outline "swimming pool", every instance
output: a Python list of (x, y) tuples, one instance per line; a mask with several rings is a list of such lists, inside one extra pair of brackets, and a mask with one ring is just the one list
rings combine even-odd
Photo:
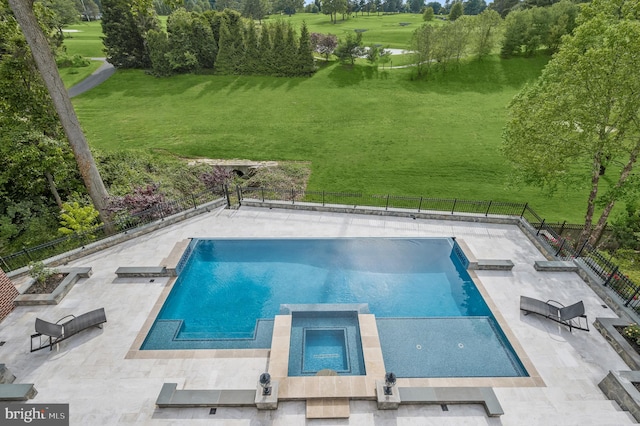
[[(494, 320), (491, 312), (466, 270), (464, 259), (454, 240), (449, 238), (339, 238), (335, 239), (193, 239), (179, 276), (143, 344), (141, 349), (256, 348), (269, 348), (274, 318), (285, 304), (366, 304), (379, 323), (388, 319), (422, 321), (451, 318), (476, 319), (483, 322), (482, 330), (497, 330), (489, 335), (483, 331), (483, 340), (490, 339), (494, 347), (503, 348), (501, 362), (515, 366), (509, 376), (527, 375)], [(394, 333), (380, 332), (382, 351), (396, 344)], [(478, 329), (479, 322), (474, 326), (451, 328), (450, 333)], [(443, 344), (430, 340), (430, 351)], [(393, 323), (378, 327), (385, 330), (394, 329)]]

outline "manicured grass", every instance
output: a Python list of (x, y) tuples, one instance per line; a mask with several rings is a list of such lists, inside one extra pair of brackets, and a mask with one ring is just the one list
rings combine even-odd
[(581, 222), (586, 191), (562, 193), (551, 199), (534, 188), (506, 188), (506, 182), (511, 170), (499, 151), (501, 130), (504, 125), (507, 104), (523, 85), (538, 76), (547, 59), (543, 57), (502, 61), (494, 57), (481, 62), (473, 61), (445, 74), (438, 74), (428, 81), (410, 81), (408, 70), (376, 71), (371, 67), (328, 65), (311, 78), (285, 78), (182, 75), (164, 79), (153, 78), (140, 71), (119, 71), (105, 83), (73, 100), (91, 145), (102, 150), (149, 149), (165, 150), (184, 157), (247, 158), (258, 160), (307, 160), (313, 162), (309, 189), (451, 198), (528, 202), (548, 219)]
[(97, 21), (91, 22), (84, 22), (66, 27), (64, 28), (76, 32), (66, 32), (64, 44), (70, 56), (77, 54), (87, 57), (104, 57), (105, 55), (103, 50), (101, 22)]
[(86, 78), (99, 68), (102, 63), (101, 61), (91, 61), (88, 67), (70, 67), (59, 69), (59, 72), (64, 83), (66, 88), (69, 88), (73, 86)]
[[(362, 40), (365, 45), (380, 44), (384, 47), (408, 49), (412, 34), (424, 22), (421, 14), (369, 15), (365, 14), (343, 20), (339, 15), (336, 24), (331, 22), (328, 15), (320, 14), (296, 14), (291, 17), (272, 16), (268, 19), (283, 19), (291, 23), (298, 31), (303, 20), (306, 22), (310, 32), (329, 33), (334, 34), (341, 38), (357, 29), (366, 31), (362, 32)], [(433, 25), (441, 25), (442, 21), (434, 20)], [(409, 25), (399, 25), (403, 23)]]

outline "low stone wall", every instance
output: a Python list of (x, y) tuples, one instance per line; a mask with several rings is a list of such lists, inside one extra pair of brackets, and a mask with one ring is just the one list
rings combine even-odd
[(640, 371), (610, 371), (608, 375), (598, 384), (599, 387), (608, 398), (617, 402), (621, 408), (627, 411), (640, 423), (640, 393), (636, 388), (633, 383), (640, 383)]
[[(79, 268), (57, 268), (58, 272), (68, 274), (52, 293), (44, 294), (19, 294), (12, 302), (17, 306), (24, 306), (41, 305), (58, 304), (62, 299), (71, 289), (80, 278), (87, 278), (91, 276), (92, 272), (92, 267), (81, 267)], [(24, 290), (25, 293), (30, 286), (34, 284), (35, 280), (31, 280), (29, 284)]]

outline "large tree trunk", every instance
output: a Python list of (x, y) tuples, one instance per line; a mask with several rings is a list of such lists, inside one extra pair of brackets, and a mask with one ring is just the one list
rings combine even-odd
[(599, 173), (601, 162), (599, 153), (594, 158), (592, 169), (591, 189), (588, 200), (587, 209), (585, 216), (585, 221), (583, 229), (578, 240), (578, 245), (585, 241), (590, 237), (596, 198), (598, 193), (598, 187), (600, 175)]
[[(594, 230), (589, 239), (589, 244), (594, 245), (599, 240), (607, 222), (609, 215), (615, 204), (615, 199), (612, 199), (605, 207), (598, 221)], [(640, 152), (640, 140), (639, 140), (631, 153), (628, 161), (622, 171), (618, 181), (615, 186), (614, 191), (619, 190), (629, 177)]]
[(60, 77), (52, 51), (40, 27), (33, 11), (33, 2), (29, 0), (8, 0), (9, 5), (13, 12), (16, 19), (19, 24), (31, 50), (35, 62), (51, 97), (60, 121), (73, 151), (77, 164), (85, 185), (96, 209), (100, 213), (101, 221), (106, 222), (110, 216), (105, 209), (108, 194), (100, 175), (67, 92)]

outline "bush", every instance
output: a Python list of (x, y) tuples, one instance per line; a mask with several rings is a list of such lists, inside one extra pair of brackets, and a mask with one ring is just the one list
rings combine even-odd
[(66, 55), (57, 56), (56, 61), (59, 68), (76, 67), (85, 67), (89, 66), (91, 62), (90, 59), (84, 57), (78, 54), (71, 56)]
[(640, 345), (640, 326), (637, 324), (632, 324), (626, 327), (625, 327), (622, 333), (624, 337), (635, 342)]
[(43, 262), (40, 261), (36, 262), (32, 262), (28, 264), (29, 270), (29, 274), (36, 282), (40, 283), (44, 283), (50, 276), (58, 273), (57, 269), (49, 268), (44, 266)]

